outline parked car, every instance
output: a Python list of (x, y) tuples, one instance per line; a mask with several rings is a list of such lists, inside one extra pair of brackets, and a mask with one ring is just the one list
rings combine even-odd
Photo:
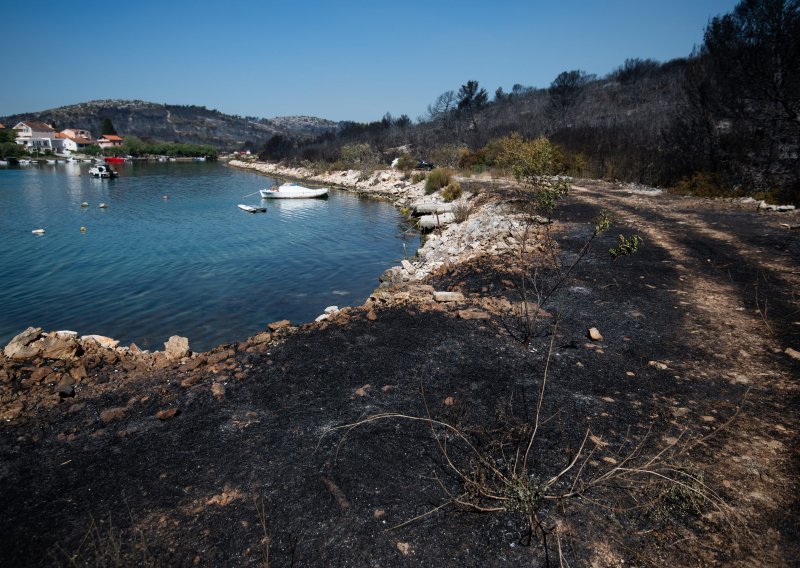
[(416, 169), (421, 170), (430, 170), (434, 169), (435, 165), (431, 163), (420, 159), (417, 164)]

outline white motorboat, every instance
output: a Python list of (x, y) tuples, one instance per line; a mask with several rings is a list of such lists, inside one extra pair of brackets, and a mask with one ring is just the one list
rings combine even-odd
[(94, 166), (89, 169), (89, 174), (94, 177), (105, 178), (110, 178), (119, 176), (118, 172), (109, 166), (104, 164), (99, 164)]
[(329, 188), (309, 188), (293, 183), (285, 183), (277, 187), (259, 190), (260, 194), (263, 199), (286, 199), (309, 198), (322, 198), (327, 197)]
[(264, 212), (266, 212), (266, 207), (254, 207), (249, 205), (243, 204), (239, 204), (238, 207), (244, 211), (251, 213)]

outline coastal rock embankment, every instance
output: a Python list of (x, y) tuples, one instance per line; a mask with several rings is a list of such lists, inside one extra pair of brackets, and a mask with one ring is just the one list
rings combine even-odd
[[(309, 169), (301, 167), (287, 167), (279, 164), (256, 161), (230, 160), (227, 165), (284, 179), (297, 180), (331, 186), (355, 192), (361, 195), (377, 198), (389, 199), (400, 207), (410, 207), (414, 202), (425, 201), (424, 182), (413, 183), (409, 180), (405, 180), (402, 172), (395, 170), (377, 170), (368, 174), (358, 170), (336, 171), (317, 173)], [(427, 201), (435, 202), (436, 198), (432, 198)]]

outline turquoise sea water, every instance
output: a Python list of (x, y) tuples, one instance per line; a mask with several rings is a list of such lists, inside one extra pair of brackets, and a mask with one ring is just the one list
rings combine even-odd
[[(328, 306), (360, 305), (377, 285), (379, 274), (419, 247), (418, 236), (410, 232), (399, 213), (389, 204), (333, 190), (328, 200), (261, 200), (258, 194), (246, 196), (272, 184), (272, 179), (212, 163), (169, 163), (116, 165), (121, 177), (107, 181), (88, 176), (88, 164), (0, 168), (0, 346), (31, 324), (49, 330), (71, 329), (81, 334), (101, 334), (151, 349), (163, 349), (163, 342), (172, 334), (187, 336), (194, 351), (254, 335), (272, 321), (285, 318), (297, 322), (311, 321)], [(268, 206), (266, 214), (250, 214), (237, 209), (239, 203)], [(30, 232), (40, 227), (47, 231), (40, 237)]]

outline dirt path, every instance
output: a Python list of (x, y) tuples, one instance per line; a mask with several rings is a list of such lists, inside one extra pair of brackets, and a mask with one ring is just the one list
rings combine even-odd
[[(651, 198), (591, 185), (574, 190), (573, 199), (611, 212), (626, 232), (634, 230), (644, 237), (646, 246), (660, 246), (669, 256), (663, 262), (672, 266), (678, 276), (673, 288), (660, 291), (673, 297), (675, 308), (682, 314), (679, 327), (671, 332), (685, 350), (674, 354), (668, 365), (690, 380), (714, 385), (720, 381), (749, 388), (741, 412), (729, 426), (722, 447), (713, 446), (713, 462), (707, 463), (706, 470), (729, 494), (733, 505), (746, 524), (758, 533), (759, 546), (741, 564), (791, 565), (799, 558), (797, 545), (798, 445), (799, 420), (798, 411), (798, 362), (784, 352), (787, 347), (800, 350), (800, 236), (793, 236), (783, 224), (792, 219), (780, 214), (756, 214), (737, 205), (695, 199)], [(676, 421), (712, 431), (723, 424), (715, 409), (705, 407), (700, 400), (693, 407), (677, 409)], [(791, 529), (781, 535), (776, 527)]]

